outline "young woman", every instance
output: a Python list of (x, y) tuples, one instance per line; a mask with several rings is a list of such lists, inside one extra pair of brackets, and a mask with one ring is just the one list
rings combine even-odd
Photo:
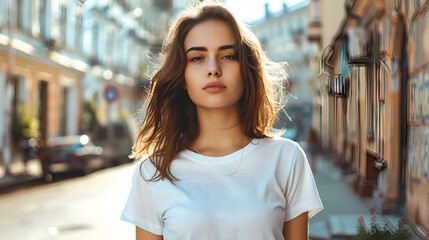
[[(132, 188), (121, 219), (136, 225), (136, 239), (231, 239), (236, 240), (307, 239), (308, 219), (323, 207), (307, 160), (298, 144), (289, 140), (275, 137), (270, 133), (276, 113), (282, 106), (276, 97), (276, 80), (285, 80), (285, 70), (279, 65), (268, 61), (257, 39), (246, 26), (240, 24), (226, 8), (218, 4), (212, 3), (192, 7), (182, 13), (167, 35), (163, 46), (164, 62), (153, 77), (147, 104), (147, 112), (138, 136), (132, 156), (147, 159), (136, 167), (133, 178)], [(281, 84), (277, 92), (282, 93), (285, 88)]]

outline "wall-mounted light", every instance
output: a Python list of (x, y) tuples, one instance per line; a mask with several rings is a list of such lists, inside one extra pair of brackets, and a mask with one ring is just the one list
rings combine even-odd
[(139, 7), (136, 8), (126, 13), (126, 15), (132, 18), (137, 18), (141, 17), (143, 12), (141, 8)]

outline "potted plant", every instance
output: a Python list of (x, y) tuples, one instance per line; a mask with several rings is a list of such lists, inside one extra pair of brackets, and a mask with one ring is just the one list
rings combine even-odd
[(352, 240), (404, 240), (411, 239), (412, 235), (408, 229), (402, 221), (398, 221), (397, 227), (389, 222), (385, 221), (384, 224), (377, 223), (376, 220), (377, 216), (375, 214), (375, 209), (371, 207), (370, 211), (371, 217), (371, 222), (369, 228), (365, 223), (364, 219), (361, 215), (357, 220), (359, 225), (358, 228), (358, 235), (352, 238)]

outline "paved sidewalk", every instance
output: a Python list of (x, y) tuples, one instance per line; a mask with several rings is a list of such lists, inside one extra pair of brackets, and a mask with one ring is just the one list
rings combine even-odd
[(28, 161), (27, 166), (26, 166), (20, 161), (13, 162), (11, 166), (11, 175), (5, 175), (5, 170), (3, 165), (0, 165), (0, 189), (18, 185), (24, 183), (42, 178), (43, 174), (40, 164), (39, 159), (33, 159)]
[[(320, 156), (317, 163), (318, 167), (318, 171), (314, 175), (315, 179), (324, 207), (324, 209), (309, 220), (309, 235), (312, 240), (321, 239), (347, 239), (358, 234), (358, 217), (362, 216), (367, 226), (371, 223), (371, 217), (369, 209), (373, 207), (370, 200), (363, 199), (354, 193), (350, 185), (353, 175), (344, 175), (339, 168), (333, 165), (332, 161), (325, 156)], [(382, 223), (387, 222), (396, 225), (400, 217), (396, 215), (386, 215), (384, 216), (376, 215), (376, 223)]]

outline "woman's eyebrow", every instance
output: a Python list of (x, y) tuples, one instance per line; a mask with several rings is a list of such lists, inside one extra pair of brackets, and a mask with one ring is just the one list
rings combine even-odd
[[(206, 47), (202, 47), (196, 46), (198, 47), (192, 47), (187, 50), (185, 54), (186, 54), (191, 51), (207, 51), (207, 48)], [(221, 50), (231, 49), (234, 49), (234, 45), (223, 45), (218, 48), (219, 52)]]
[(207, 51), (207, 48), (205, 47), (192, 47), (188, 49), (185, 54), (186, 54), (191, 51)]
[(225, 46), (221, 46), (217, 49), (219, 50), (234, 49), (235, 48), (234, 45), (223, 45)]

